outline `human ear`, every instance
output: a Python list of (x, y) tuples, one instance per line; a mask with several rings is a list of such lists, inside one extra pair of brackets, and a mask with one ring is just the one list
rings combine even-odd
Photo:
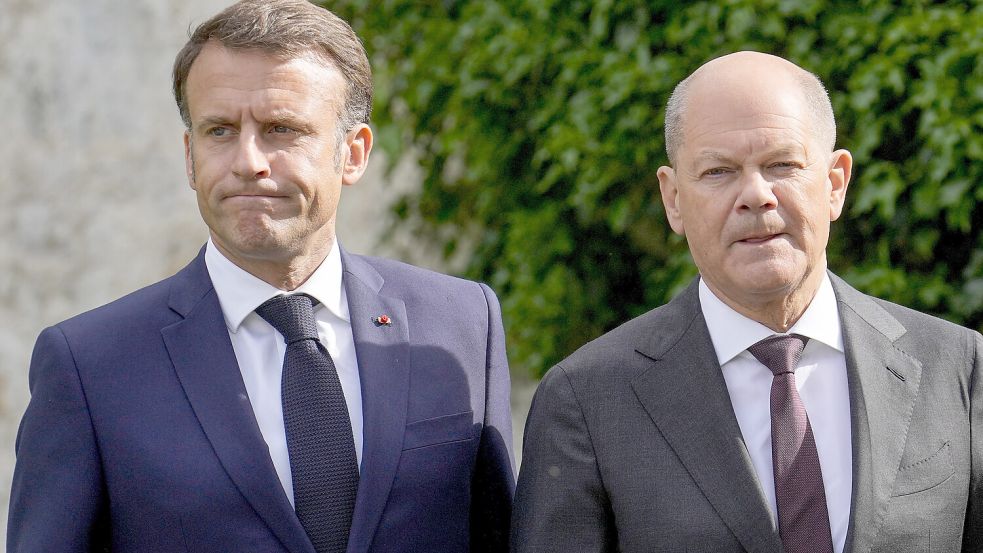
[(342, 181), (344, 185), (351, 185), (356, 183), (364, 173), (367, 168), (369, 158), (373, 143), (373, 134), (370, 127), (364, 124), (359, 124), (346, 136), (346, 143), (348, 154), (344, 162)]
[(196, 190), (194, 165), (193, 160), (191, 135), (189, 130), (185, 130), (183, 137), (185, 158), (186, 170), (186, 174), (190, 188)]
[(845, 197), (852, 171), (852, 155), (848, 150), (842, 149), (833, 152), (830, 159), (829, 169), (827, 177), (830, 187), (830, 221), (835, 221), (840, 217), (845, 201)]
[(685, 236), (684, 227), (679, 204), (679, 199), (677, 177), (673, 168), (668, 166), (660, 166), (657, 172), (662, 200), (668, 221), (673, 231), (680, 235)]

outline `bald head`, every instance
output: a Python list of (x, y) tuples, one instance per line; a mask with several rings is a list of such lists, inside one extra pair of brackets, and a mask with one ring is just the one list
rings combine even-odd
[(685, 125), (688, 117), (712, 117), (712, 113), (691, 113), (694, 97), (699, 97), (701, 106), (732, 106), (736, 104), (750, 112), (777, 100), (802, 103), (809, 117), (814, 140), (827, 152), (833, 152), (836, 132), (834, 116), (827, 92), (819, 79), (811, 73), (780, 57), (757, 52), (738, 52), (714, 59), (706, 63), (677, 85), (667, 102), (665, 120), (665, 142), (670, 164), (676, 165), (677, 153), (685, 140)]

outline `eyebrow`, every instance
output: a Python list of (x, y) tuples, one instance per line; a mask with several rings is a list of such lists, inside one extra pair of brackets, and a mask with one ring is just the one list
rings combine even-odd
[[(302, 130), (309, 130), (309, 125), (302, 119), (292, 112), (282, 111), (272, 113), (268, 120), (261, 122), (265, 125), (275, 126), (276, 125), (283, 125)], [(238, 127), (238, 123), (221, 116), (214, 115), (204, 117), (197, 122), (194, 128), (205, 128), (215, 126), (229, 125)]]
[(721, 152), (713, 150), (704, 150), (696, 155), (692, 161), (690, 168), (691, 171), (698, 171), (702, 162), (721, 162), (729, 164), (735, 163), (731, 157), (726, 155)]
[(195, 127), (201, 128), (216, 125), (223, 125), (232, 124), (230, 121), (223, 117), (217, 116), (207, 116), (198, 121)]
[[(716, 150), (705, 150), (698, 153), (694, 158), (694, 165), (698, 164), (703, 161), (716, 161), (730, 163), (736, 163), (732, 156)], [(789, 145), (785, 145), (764, 153), (767, 157), (800, 156), (806, 157), (808, 154), (800, 147)]]
[(695, 158), (696, 161), (701, 161), (705, 160), (714, 161), (731, 161), (731, 157), (720, 152), (712, 150), (707, 150), (699, 153)]
[(790, 156), (807, 156), (808, 152), (803, 148), (799, 146), (784, 146), (768, 152), (771, 157)]
[(309, 130), (309, 124), (302, 118), (292, 112), (284, 111), (277, 111), (272, 113), (265, 123), (268, 125), (285, 125), (300, 130)]

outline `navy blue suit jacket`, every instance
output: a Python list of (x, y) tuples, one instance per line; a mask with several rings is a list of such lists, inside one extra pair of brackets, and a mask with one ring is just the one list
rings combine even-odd
[[(30, 370), (31, 400), (20, 427), (8, 525), (8, 552), (154, 551), (315, 553), (282, 489), (248, 399), (217, 298), (201, 255), (176, 275), (112, 303), (44, 330), (36, 343)], [(342, 253), (342, 260), (363, 396), (364, 442), (360, 481), (348, 553), (506, 551), (514, 479), (509, 410), (509, 380), (498, 301), (488, 287), (394, 262)], [(394, 323), (377, 326), (372, 319), (386, 313)]]

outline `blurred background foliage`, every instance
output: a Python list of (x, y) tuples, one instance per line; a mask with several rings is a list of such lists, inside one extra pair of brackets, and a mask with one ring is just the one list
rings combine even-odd
[(661, 2), (653, 0), (373, 0), (341, 0), (329, 6), (349, 21), (364, 40), (376, 73), (376, 140), (394, 163), (409, 154), (422, 167), (423, 187), (399, 203), (400, 229), (441, 241), (448, 255), (467, 253), (466, 276), (489, 282), (501, 297), (512, 367), (537, 375), (587, 341), (630, 318), (669, 300), (696, 274), (683, 239), (670, 233), (659, 196), (656, 169), (666, 162), (662, 130), (665, 102), (674, 84), (710, 58), (747, 48), (780, 55), (818, 74), (828, 86), (838, 121), (838, 146), (852, 150), (856, 164), (845, 216), (834, 224), (829, 253), (830, 268), (864, 291), (983, 330), (983, 182), (983, 3), (959, 1), (726, 0), (714, 2)]

